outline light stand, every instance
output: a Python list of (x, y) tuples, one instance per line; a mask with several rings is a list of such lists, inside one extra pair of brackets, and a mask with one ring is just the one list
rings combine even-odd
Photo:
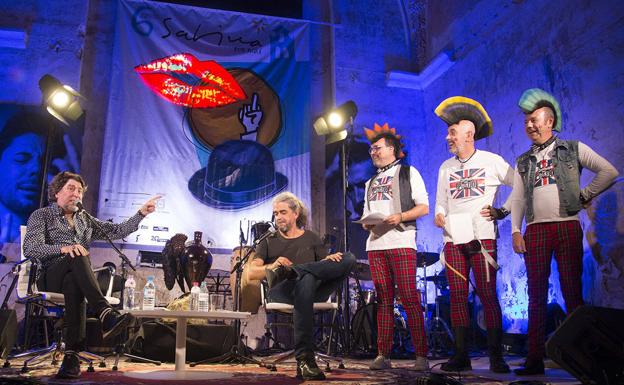
[[(326, 135), (326, 144), (342, 141), (340, 152), (340, 163), (342, 182), (342, 201), (343, 209), (342, 234), (343, 252), (349, 252), (348, 222), (347, 203), (348, 177), (348, 164), (349, 150), (354, 124), (354, 119), (357, 114), (357, 105), (352, 101), (348, 101), (316, 119), (313, 124), (314, 129), (318, 135)], [(351, 334), (348, 329), (350, 324), (350, 295), (349, 290), (348, 277), (343, 284), (342, 296), (338, 300), (339, 303), (343, 303), (342, 311), (343, 331), (343, 339), (345, 348), (349, 353), (352, 349), (351, 342)]]
[[(234, 319), (234, 332), (237, 341), (229, 352), (220, 356), (190, 363), (190, 366), (193, 367), (199, 364), (210, 363), (250, 363), (255, 364), (261, 367), (265, 367), (265, 364), (250, 357), (249, 358), (248, 347), (244, 344), (239, 319)], [(236, 272), (236, 278), (234, 292), (233, 310), (238, 313), (240, 302), (240, 290), (243, 268), (251, 255), (255, 250), (259, 243), (275, 234), (275, 231), (269, 230), (254, 241), (250, 247), (246, 250), (245, 255), (241, 257), (243, 253), (242, 246), (236, 263), (230, 272), (230, 276)]]

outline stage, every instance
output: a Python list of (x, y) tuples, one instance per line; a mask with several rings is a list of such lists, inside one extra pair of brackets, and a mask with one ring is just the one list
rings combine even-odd
[[(21, 360), (12, 361), (11, 368), (0, 369), (0, 384), (28, 383), (35, 384), (58, 384), (62, 383), (87, 384), (124, 384), (133, 385), (137, 384), (176, 383), (193, 385), (198, 384), (222, 384), (226, 385), (270, 383), (276, 385), (299, 384), (304, 382), (295, 378), (295, 360), (290, 360), (278, 366), (276, 373), (255, 365), (227, 364), (203, 365), (190, 368), (188, 372), (193, 373), (209, 372), (214, 377), (211, 381), (206, 379), (181, 381), (143, 380), (132, 377), (133, 373), (142, 373), (154, 371), (174, 371), (174, 363), (169, 363), (158, 366), (129, 362), (121, 362), (117, 372), (111, 370), (112, 360), (107, 360), (107, 368), (96, 368), (94, 373), (86, 373), (86, 365), (81, 366), (82, 376), (76, 380), (57, 380), (53, 377), (58, 368), (45, 363), (24, 374), (20, 374)], [(327, 377), (325, 381), (308, 382), (320, 384), (413, 384), (420, 378), (424, 377), (425, 373), (409, 370), (412, 360), (393, 360), (394, 369), (382, 371), (372, 371), (367, 368), (371, 360), (353, 359), (345, 359), (345, 369), (332, 368), (332, 372), (326, 372)], [(522, 380), (540, 381), (554, 385), (576, 385), (581, 383), (563, 370), (551, 367), (547, 361), (546, 376), (519, 377), (512, 374), (496, 374), (488, 371), (488, 357), (472, 357), (473, 371), (463, 372), (461, 378), (453, 375), (461, 384), (482, 385), (505, 385)], [(517, 356), (507, 356), (506, 360), (513, 368), (518, 367), (524, 359)], [(444, 360), (431, 361), (434, 373), (443, 373), (437, 368)], [(270, 356), (258, 359), (270, 360)]]

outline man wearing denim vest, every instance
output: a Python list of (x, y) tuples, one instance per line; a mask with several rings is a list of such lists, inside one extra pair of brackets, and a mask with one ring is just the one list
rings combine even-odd
[[(553, 131), (560, 132), (562, 115), (558, 103), (554, 97), (541, 89), (536, 88), (525, 91), (518, 102), (525, 115), (525, 133), (532, 142), (531, 148), (517, 159), (512, 196), (512, 235), (514, 252), (523, 253), (527, 270), (529, 304), (528, 353), (524, 367), (514, 371), (519, 375), (532, 375), (544, 373), (546, 311), (551, 260), (554, 252), (559, 272), (561, 289), (568, 314), (583, 304), (581, 283), (583, 251), (582, 232), (577, 213), (594, 198), (610, 186), (619, 173), (610, 163), (580, 141), (563, 140), (553, 135)], [(597, 174), (585, 188), (580, 188), (580, 173), (584, 167)], [(523, 216), (526, 222), (526, 230), (523, 238), (521, 231)]]

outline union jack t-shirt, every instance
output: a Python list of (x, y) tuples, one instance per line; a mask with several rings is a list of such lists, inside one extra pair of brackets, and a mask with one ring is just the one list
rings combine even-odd
[(449, 188), (452, 199), (457, 199), (483, 196), (485, 192), (486, 183), (485, 182), (486, 172), (485, 168), (471, 168), (460, 170), (449, 172)]
[(556, 180), (554, 174), (554, 170), (552, 158), (544, 159), (537, 162), (536, 166), (536, 170), (534, 182), (534, 187), (541, 187), (549, 185), (556, 184)]
[(368, 191), (368, 202), (387, 200), (392, 200), (392, 182), (394, 177), (391, 175), (386, 175), (375, 179), (371, 182), (371, 186)]

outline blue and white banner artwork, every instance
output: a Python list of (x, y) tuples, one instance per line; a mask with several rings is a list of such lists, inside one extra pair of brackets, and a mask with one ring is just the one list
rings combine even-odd
[(156, 213), (142, 222), (139, 230), (126, 240), (131, 244), (161, 246), (177, 232), (191, 236), (194, 231), (202, 231), (212, 247), (231, 248), (238, 244), (241, 224), (245, 234), (251, 223), (271, 220), (271, 198), (285, 190), (291, 191), (310, 204), (309, 141), (310, 68), (307, 24), (304, 22), (155, 2), (123, 0), (119, 3), (112, 63), (111, 90), (104, 142), (98, 216), (103, 219), (122, 220), (134, 214), (143, 202), (153, 195), (162, 195)]

